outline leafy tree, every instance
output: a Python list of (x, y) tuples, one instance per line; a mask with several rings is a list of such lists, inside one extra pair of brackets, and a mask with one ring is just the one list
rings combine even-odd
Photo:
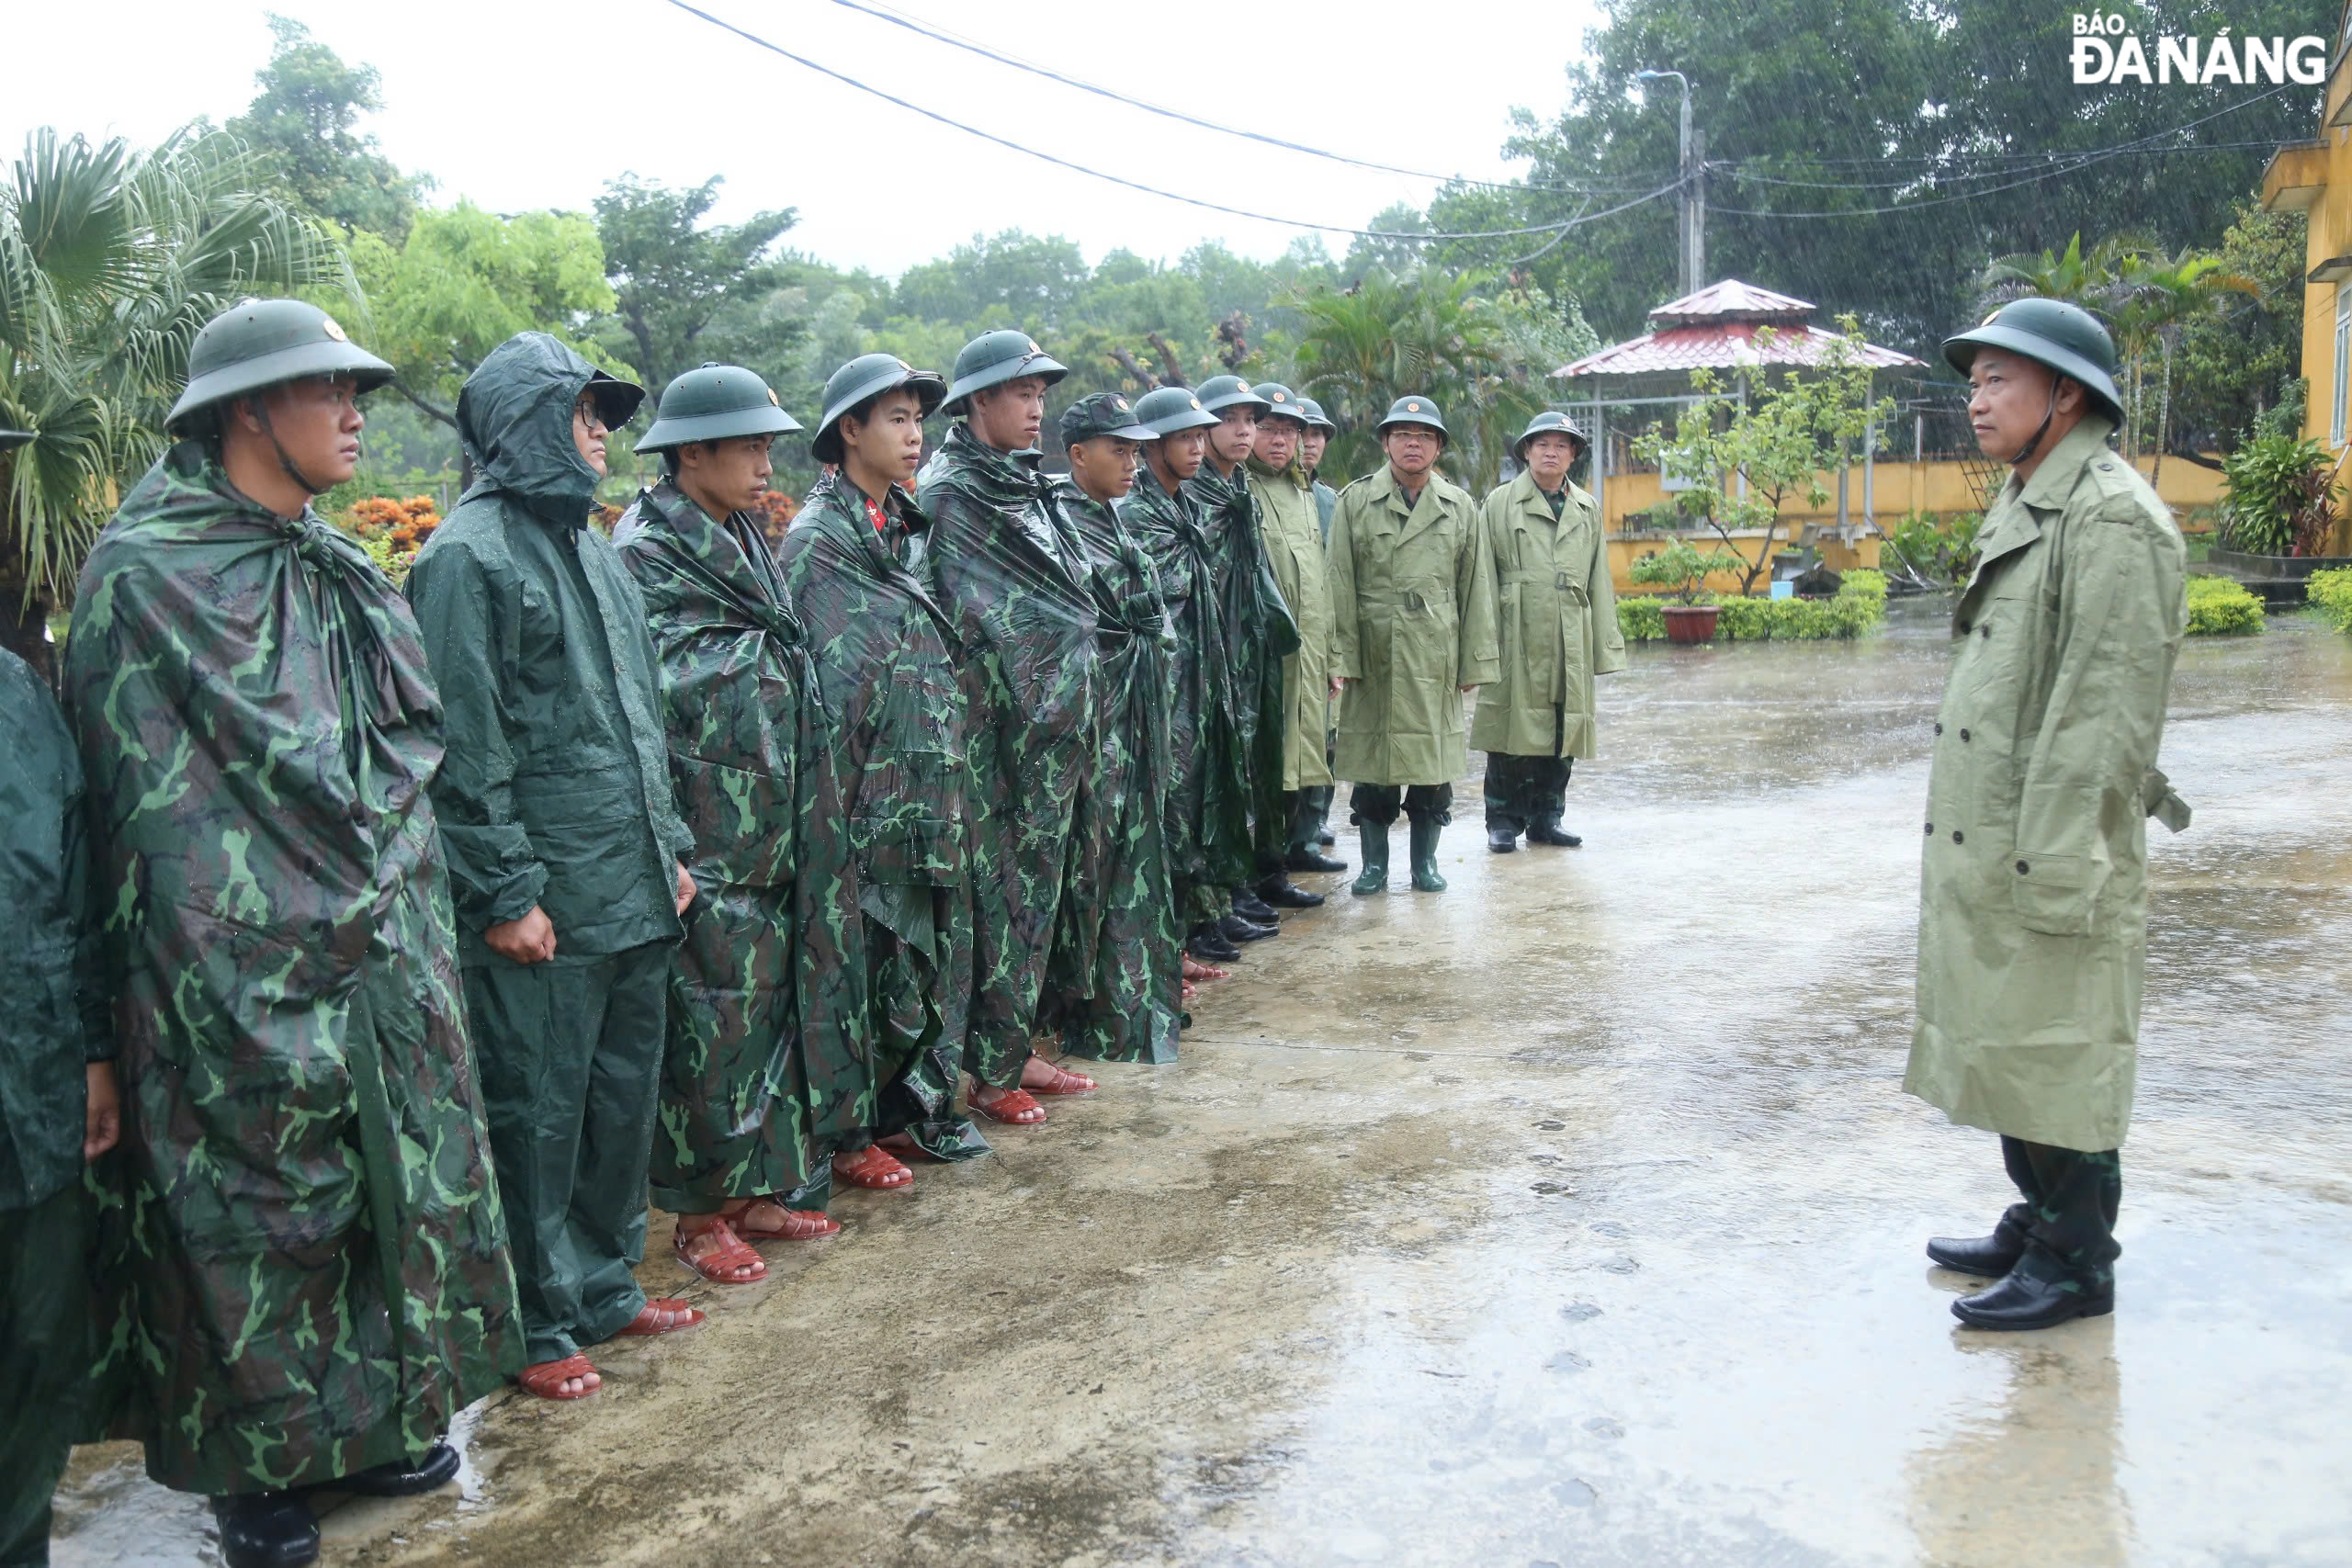
[(594, 205), (605, 271), (616, 297), (615, 318), (601, 332), (608, 350), (634, 364), (655, 396), (680, 372), (712, 359), (742, 363), (763, 374), (786, 372), (801, 332), (788, 307), (770, 310), (771, 297), (794, 282), (788, 269), (771, 254), (775, 242), (797, 221), (793, 209), (763, 211), (737, 225), (705, 225), (703, 220), (718, 197), (718, 175), (688, 189), (673, 189), (627, 174), (609, 182)]
[(273, 13), (266, 17), (276, 41), (269, 62), (254, 73), (259, 90), (245, 113), (231, 120), (226, 128), (252, 148), (256, 174), (304, 211), (334, 220), (345, 228), (382, 232), (397, 243), (413, 220), (425, 181), (401, 173), (379, 149), (375, 136), (356, 131), (361, 116), (380, 111), (379, 74), (371, 65), (349, 66), (299, 22)]
[(1078, 245), (1069, 240), (1032, 236), (1012, 229), (991, 238), (977, 235), (942, 258), (910, 268), (898, 281), (893, 303), (899, 312), (929, 321), (958, 320), (972, 325), (972, 335), (995, 327), (1023, 326), (1049, 336), (1062, 325), (1091, 277)]
[[(1752, 562), (1745, 560), (1741, 593), (1752, 592), (1758, 579), (1770, 570), (1785, 503), (1801, 495), (1815, 509), (1829, 498), (1822, 472), (1847, 465), (1856, 444), (1888, 427), (1894, 409), (1892, 400), (1872, 402), (1871, 371), (1860, 356), (1866, 345), (1857, 319), (1849, 314), (1840, 318), (1841, 335), (1809, 371), (1764, 376), (1736, 398), (1714, 371), (1702, 367), (1691, 372), (1692, 387), (1702, 400), (1683, 406), (1672, 434), (1659, 429), (1634, 441), (1636, 456), (1693, 483), (1673, 498), (1677, 513), (1702, 524), (1734, 550), (1736, 532), (1762, 530), (1762, 547)], [(1759, 353), (1769, 343), (1772, 328), (1758, 330)]]
[(373, 319), (368, 345), (399, 371), (397, 391), (428, 417), (454, 429), (456, 397), (464, 379), (492, 349), (520, 331), (548, 330), (595, 359), (614, 364), (587, 332), (589, 319), (614, 309), (616, 295), (605, 278), (603, 253), (594, 225), (582, 214), (533, 211), (504, 219), (462, 201), (448, 210), (422, 213), (398, 248), (381, 235), (359, 231), (349, 242), (353, 265), (370, 302)]
[(2256, 430), (2258, 422), (2290, 400), (2301, 401), (2298, 371), (2303, 326), (2307, 220), (2303, 212), (2267, 212), (2250, 199), (2242, 204), (2217, 253), (2223, 269), (2254, 284), (2252, 293), (2231, 291), (2183, 326), (2178, 348), (2179, 381), (2166, 452), (2210, 467), (2207, 448), (2228, 454)]
[(0, 426), (37, 432), (37, 440), (0, 458), (0, 642), (44, 671), (49, 663), (44, 625), (53, 605), (69, 595), (85, 554), (126, 486), (153, 463), (166, 443), (162, 423), (185, 381), (187, 350), (198, 327), (240, 297), (330, 285), (357, 296), (342, 252), (330, 234), (275, 196), (256, 194), (253, 168), (235, 139), (219, 131), (186, 131), (142, 154), (118, 139), (97, 146), (46, 130), (35, 132), (0, 195)]

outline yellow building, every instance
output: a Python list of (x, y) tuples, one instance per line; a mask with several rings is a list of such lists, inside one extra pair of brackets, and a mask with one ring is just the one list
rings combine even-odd
[[(2267, 210), (2304, 210), (2308, 222), (2301, 371), (2310, 387), (2305, 434), (2324, 444), (2342, 465), (2347, 446), (2352, 446), (2352, 49), (2340, 46), (2325, 88), (2318, 137), (2280, 148), (2266, 169), (2260, 198)], [(2352, 544), (2352, 525), (2340, 518), (2332, 553), (2344, 554)], [(2352, 5), (2346, 5), (2339, 29), (2352, 42)]]

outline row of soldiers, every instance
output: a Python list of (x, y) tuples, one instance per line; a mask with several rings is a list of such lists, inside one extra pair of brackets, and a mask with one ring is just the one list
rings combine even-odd
[[(983, 334), (944, 378), (871, 354), (831, 376), (811, 446), (826, 471), (776, 548), (754, 521), (776, 435), (800, 428), (752, 371), (712, 365), (676, 378), (636, 447), (664, 468), (606, 536), (590, 525), (608, 443), (644, 397), (544, 333), (510, 339), (469, 378), (456, 416), (474, 480), (398, 589), (311, 504), (356, 467), (363, 397), (392, 374), (310, 304), (247, 300), (198, 334), (169, 451), (124, 499), (81, 576), (58, 705), (20, 661), (0, 667), (5, 915), (22, 957), (0, 1030), (1, 1559), (42, 1560), (50, 1495), (71, 1437), (136, 1437), (159, 1483), (210, 1496), (231, 1564), (300, 1564), (317, 1554), (309, 1490), (406, 1495), (450, 1478), (449, 1418), (504, 1380), (558, 1401), (595, 1392), (594, 1345), (693, 1327), (704, 1314), (638, 1285), (650, 1199), (674, 1214), (677, 1260), (719, 1284), (763, 1278), (757, 1242), (830, 1235), (834, 1184), (902, 1190), (919, 1164), (985, 1154), (974, 1119), (1034, 1127), (1047, 1099), (1096, 1088), (1062, 1060), (1170, 1061), (1192, 981), (1321, 898), (1290, 874), (1347, 869), (1322, 853), (1333, 770), (1352, 781), (1366, 897), (1387, 887), (1389, 827), (1410, 818), (1413, 886), (1430, 891), (1475, 687), (1494, 845), (1576, 841), (1559, 826), (1569, 757), (1590, 752), (1593, 675), (1623, 661), (1593, 504), (1566, 478), (1582, 434), (1546, 414), (1516, 445), (1522, 472), (1479, 504), (1435, 470), (1447, 431), (1430, 399), (1400, 398), (1379, 426), (1386, 466), (1335, 493), (1314, 478), (1330, 421), (1288, 388), (1238, 378), (1081, 400), (1059, 417), (1071, 472), (1046, 476), (1036, 450), (1058, 365), (1020, 332)], [(924, 423), (943, 408), (955, 421), (926, 464)]]

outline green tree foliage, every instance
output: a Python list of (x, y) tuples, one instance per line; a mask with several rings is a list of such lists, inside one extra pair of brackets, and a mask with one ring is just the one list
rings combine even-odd
[(252, 150), (256, 175), (301, 210), (333, 220), (345, 228), (381, 232), (397, 242), (413, 219), (424, 181), (402, 173), (379, 152), (375, 137), (356, 130), (360, 118), (382, 109), (379, 73), (373, 67), (347, 65), (299, 22), (272, 13), (267, 19), (276, 41), (270, 61), (254, 74), (258, 91), (245, 112), (226, 127)]
[(357, 289), (334, 236), (274, 196), (256, 193), (252, 164), (232, 136), (193, 130), (141, 153), (115, 140), (97, 146), (46, 130), (34, 133), (0, 194), (0, 426), (36, 432), (36, 441), (0, 457), (0, 643), (46, 669), (45, 619), (51, 604), (69, 594), (83, 558), (125, 484), (147, 468), (164, 447), (164, 419), (184, 383), (187, 351), (197, 330), (211, 316), (245, 295), (334, 286), (356, 301)]
[(789, 269), (773, 255), (773, 246), (797, 221), (793, 209), (759, 212), (740, 224), (705, 224), (722, 181), (717, 175), (692, 188), (673, 189), (626, 174), (609, 182), (594, 205), (605, 272), (616, 295), (615, 317), (600, 333), (608, 350), (636, 366), (655, 396), (679, 372), (713, 360), (742, 363), (765, 374), (783, 373), (803, 332), (800, 300), (776, 298), (794, 281)]
[(2246, 199), (2223, 235), (2217, 254), (2223, 269), (2254, 284), (2252, 293), (2232, 291), (2216, 301), (2216, 308), (2186, 322), (2180, 336), (2175, 411), (2167, 451), (2203, 463), (2203, 450), (2231, 451), (2259, 429), (2259, 423), (2287, 401), (2301, 402), (2300, 362), (2303, 324), (2307, 219), (2301, 211), (2268, 212)]

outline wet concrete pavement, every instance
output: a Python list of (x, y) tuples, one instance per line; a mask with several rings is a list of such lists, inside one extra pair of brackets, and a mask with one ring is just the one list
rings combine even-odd
[[(1056, 1102), (1046, 1130), (992, 1130), (995, 1158), (921, 1169), (911, 1194), (849, 1194), (840, 1239), (768, 1252), (766, 1283), (684, 1291), (714, 1313), (696, 1332), (599, 1351), (605, 1392), (573, 1406), (496, 1398), (479, 1415), (463, 1492), (331, 1513), (326, 1562), (1272, 1565), (2340, 1564), (2352, 1560), (2352, 1074), (2345, 976), (2352, 943), (2352, 642), (2290, 617), (2260, 639), (2191, 644), (2182, 658), (2164, 762), (2198, 815), (2187, 836), (2154, 835), (2155, 905), (2137, 1118), (2125, 1151), (2118, 1314), (2034, 1336), (1971, 1334), (1946, 1312), (1962, 1284), (1920, 1255), (1926, 1235), (1982, 1229), (2008, 1200), (1995, 1141), (1905, 1097), (1920, 811), (1944, 650), (1931, 605), (1864, 643), (1642, 650), (1603, 686), (1602, 753), (1570, 786), (1583, 851), (1486, 852), (1475, 776), (1459, 784), (1440, 897), (1393, 891), (1303, 914), (1204, 994), (1178, 1066), (1102, 1068), (1100, 1096)], [(59, 1520), (61, 1564), (211, 1562), (201, 1506), (148, 1487), (122, 1449), (84, 1450)], [(658, 1224), (648, 1285), (681, 1286)]]

